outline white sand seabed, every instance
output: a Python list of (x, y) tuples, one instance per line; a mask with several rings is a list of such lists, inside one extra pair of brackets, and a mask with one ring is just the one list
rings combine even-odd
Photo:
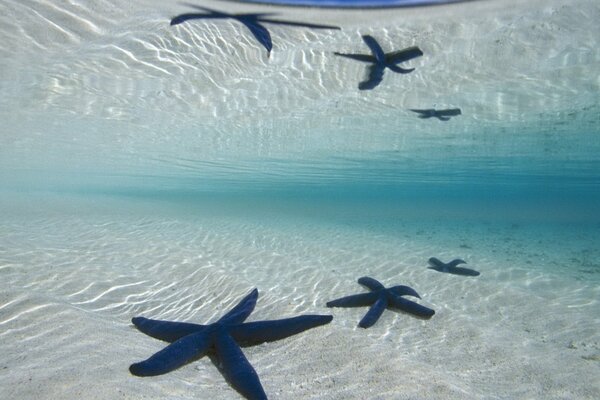
[[(269, 398), (286, 399), (427, 399), (598, 398), (599, 387), (598, 284), (547, 271), (546, 266), (506, 262), (512, 244), (496, 248), (494, 256), (485, 240), (498, 243), (506, 234), (470, 235), (468, 231), (431, 230), (424, 238), (409, 225), (394, 236), (273, 215), (268, 219), (240, 217), (237, 213), (176, 212), (154, 205), (101, 198), (97, 204), (63, 199), (57, 202), (47, 201), (47, 210), (25, 217), (12, 207), (10, 215), (2, 215), (2, 245), (0, 254), (1, 296), (0, 383), (2, 398), (171, 399), (211, 398), (218, 399), (241, 398), (225, 381), (209, 359), (202, 359), (163, 376), (142, 379), (129, 374), (127, 367), (160, 349), (164, 344), (135, 330), (129, 320), (136, 315), (202, 323), (214, 320), (254, 287), (260, 289), (259, 302), (249, 320), (272, 319), (308, 313), (334, 314), (333, 323), (278, 342), (245, 348), (245, 354), (258, 372)], [(363, 290), (355, 281), (361, 275), (371, 275), (386, 284), (404, 283), (416, 289), (437, 314), (428, 321), (400, 313), (386, 311), (377, 324), (368, 330), (355, 327), (365, 309), (327, 309), (325, 301)], [(433, 253), (446, 259), (459, 251), (483, 274), (477, 278), (456, 277), (427, 270), (426, 261)], [(448, 236), (460, 235), (471, 249), (448, 245)], [(535, 259), (549, 262), (553, 257), (551, 244)], [(535, 253), (535, 239), (523, 244)], [(568, 251), (564, 235), (555, 238)], [(25, 211), (35, 209), (25, 201), (20, 202)]]

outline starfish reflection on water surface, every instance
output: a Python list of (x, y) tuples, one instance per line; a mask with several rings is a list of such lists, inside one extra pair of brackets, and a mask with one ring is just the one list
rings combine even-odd
[(326, 307), (355, 307), (372, 305), (371, 307), (359, 323), (359, 327), (367, 328), (375, 324), (385, 309), (390, 307), (399, 309), (412, 314), (422, 317), (429, 318), (434, 315), (435, 311), (409, 300), (403, 298), (400, 296), (409, 295), (421, 299), (417, 292), (413, 289), (407, 286), (402, 285), (386, 288), (378, 281), (369, 277), (362, 277), (357, 281), (371, 290), (371, 292), (348, 296), (328, 302)]
[(130, 365), (130, 373), (139, 376), (153, 376), (167, 373), (205, 355), (210, 351), (214, 351), (219, 362), (223, 375), (237, 391), (248, 399), (267, 399), (257, 374), (237, 344), (250, 345), (279, 340), (299, 333), (311, 328), (329, 323), (333, 317), (328, 315), (307, 315), (279, 320), (244, 322), (254, 309), (259, 291), (255, 289), (232, 309), (217, 321), (208, 325), (154, 320), (141, 317), (132, 318), (133, 323), (141, 332), (158, 339), (172, 343), (144, 361)]
[(190, 7), (198, 9), (206, 13), (187, 13), (176, 16), (171, 21), (170, 25), (176, 25), (192, 19), (227, 19), (229, 18), (237, 20), (247, 27), (259, 43), (263, 44), (269, 55), (273, 47), (271, 37), (269, 31), (261, 23), (266, 23), (318, 29), (332, 29), (339, 30), (342, 28), (335, 26), (314, 24), (290, 21), (277, 20), (264, 18), (275, 14), (271, 13), (249, 13), (231, 14), (215, 10), (205, 7), (187, 4)]
[(418, 118), (424, 119), (433, 118), (433, 117), (438, 119), (441, 121), (449, 121), (450, 117), (461, 115), (461, 111), (458, 107), (453, 109), (445, 109), (441, 110), (431, 109), (411, 109), (409, 110), (419, 114)]
[(371, 50), (372, 55), (362, 54), (346, 54), (336, 52), (333, 54), (363, 62), (373, 63), (369, 67), (369, 75), (367, 80), (359, 83), (359, 90), (367, 90), (375, 88), (382, 81), (385, 68), (388, 68), (394, 72), (405, 74), (412, 72), (415, 68), (405, 69), (396, 65), (401, 63), (423, 55), (422, 51), (416, 46), (406, 48), (402, 50), (385, 53), (376, 40), (371, 35), (362, 35), (363, 40)]

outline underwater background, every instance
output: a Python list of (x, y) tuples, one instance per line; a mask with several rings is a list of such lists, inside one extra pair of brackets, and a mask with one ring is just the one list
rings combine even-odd
[[(0, 0), (0, 237), (0, 398), (241, 398), (206, 357), (158, 378), (134, 378), (127, 367), (161, 349), (163, 344), (136, 331), (129, 321), (136, 316), (201, 323), (213, 322), (254, 287), (261, 293), (251, 321), (317, 313), (335, 315), (332, 323), (279, 342), (243, 348), (270, 398), (357, 399), (600, 398), (600, 389), (600, 53), (600, 4), (595, 1), (472, 1), (426, 7), (356, 10), (285, 7), (224, 1), (197, 2), (33, 0), (22, 3)], [(356, 326), (366, 309), (328, 309), (325, 302), (363, 290), (355, 280), (370, 275), (386, 285), (412, 286), (436, 313), (429, 321), (389, 310), (367, 331)], [(423, 55), (400, 64), (415, 71), (402, 74), (386, 70), (380, 83), (370, 91), (358, 89), (368, 72), (368, 65), (335, 54), (370, 54), (363, 35), (374, 37), (385, 53), (417, 46)], [(264, 22), (272, 40), (270, 52), (242, 22), (231, 18), (193, 19), (171, 26), (172, 17), (191, 12), (206, 13), (193, 5), (227, 13), (273, 13), (263, 18), (296, 22), (304, 27)], [(480, 277), (455, 276), (428, 269), (428, 258), (463, 259)], [(421, 118), (412, 109), (461, 109), (448, 120)]]

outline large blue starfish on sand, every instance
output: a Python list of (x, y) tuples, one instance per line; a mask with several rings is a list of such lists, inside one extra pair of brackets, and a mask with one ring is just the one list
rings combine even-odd
[(254, 309), (258, 296), (258, 289), (254, 290), (217, 321), (209, 325), (155, 320), (135, 316), (131, 321), (143, 333), (171, 344), (144, 361), (130, 365), (130, 372), (137, 376), (153, 376), (167, 373), (203, 356), (212, 351), (216, 354), (221, 372), (234, 388), (247, 399), (255, 400), (268, 399), (256, 372), (244, 355), (239, 345), (250, 345), (279, 340), (299, 333), (311, 328), (329, 323), (333, 317), (329, 315), (307, 315), (277, 320), (248, 322), (244, 322)]
[(415, 290), (407, 286), (400, 285), (386, 288), (378, 281), (369, 277), (362, 277), (357, 282), (367, 287), (371, 292), (353, 295), (334, 300), (326, 303), (327, 307), (348, 307), (371, 306), (368, 311), (358, 324), (361, 328), (367, 328), (375, 324), (383, 312), (387, 308), (395, 308), (415, 315), (420, 317), (429, 318), (434, 315), (435, 311), (412, 301), (403, 298), (404, 295), (409, 295), (414, 297), (421, 298)]

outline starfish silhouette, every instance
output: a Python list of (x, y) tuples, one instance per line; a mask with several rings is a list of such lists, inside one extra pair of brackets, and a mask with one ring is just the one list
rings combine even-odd
[(329, 323), (333, 317), (329, 315), (307, 315), (279, 320), (244, 322), (254, 309), (258, 296), (258, 289), (254, 290), (217, 321), (209, 325), (155, 320), (139, 317), (132, 318), (133, 324), (143, 333), (171, 344), (144, 361), (130, 365), (130, 372), (137, 376), (153, 376), (167, 373), (203, 356), (212, 350), (216, 355), (223, 375), (237, 391), (248, 399), (263, 399), (267, 398), (256, 372), (244, 355), (238, 344), (251, 345), (279, 340), (299, 333), (311, 328)]
[(396, 65), (401, 63), (423, 55), (423, 53), (419, 48), (415, 46), (392, 52), (384, 53), (381, 47), (373, 37), (369, 35), (362, 35), (363, 40), (371, 50), (372, 55), (360, 54), (347, 54), (335, 52), (334, 54), (340, 56), (352, 59), (359, 61), (372, 63), (369, 67), (368, 71), (369, 75), (367, 80), (359, 83), (359, 90), (367, 90), (375, 88), (382, 80), (385, 68), (388, 68), (394, 72), (404, 74), (412, 72), (415, 68), (405, 69)]
[(435, 257), (431, 257), (428, 262), (431, 266), (427, 268), (442, 272), (458, 275), (469, 276), (476, 276), (480, 275), (480, 272), (469, 268), (459, 267), (456, 266), (462, 264), (466, 264), (465, 260), (459, 259), (455, 259), (447, 263), (444, 263)]
[(426, 119), (434, 117), (439, 119), (441, 121), (448, 121), (452, 116), (456, 116), (461, 115), (461, 111), (458, 107), (453, 109), (436, 110), (434, 109), (411, 109), (409, 110), (420, 114), (418, 117), (422, 119)]
[(355, 307), (371, 305), (370, 309), (360, 321), (359, 326), (363, 328), (367, 328), (375, 324), (385, 309), (391, 307), (397, 308), (421, 317), (429, 318), (434, 315), (435, 311), (433, 310), (401, 297), (405, 295), (421, 298), (415, 290), (407, 286), (402, 285), (386, 288), (378, 281), (369, 277), (362, 277), (357, 282), (367, 287), (371, 292), (353, 295), (334, 300), (326, 303), (327, 307)]
[(273, 46), (269, 31), (261, 23), (267, 23), (292, 26), (303, 27), (317, 29), (331, 29), (340, 30), (340, 27), (328, 25), (322, 25), (298, 22), (277, 20), (265, 18), (277, 14), (271, 13), (247, 13), (231, 14), (200, 6), (189, 4), (185, 4), (191, 7), (207, 13), (187, 13), (176, 16), (171, 21), (170, 25), (176, 25), (192, 19), (227, 19), (229, 18), (237, 20), (247, 27), (259, 43), (263, 45), (267, 51), (269, 56)]

